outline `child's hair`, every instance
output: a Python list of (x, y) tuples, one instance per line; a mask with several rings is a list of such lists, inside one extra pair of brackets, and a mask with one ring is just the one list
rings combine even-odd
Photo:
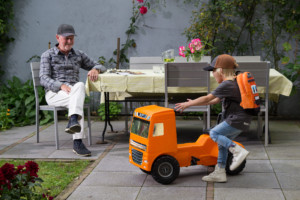
[[(236, 76), (236, 72), (235, 69), (239, 67), (237, 63), (235, 61), (234, 65), (234, 69), (226, 69), (222, 68), (222, 72), (223, 72), (222, 74), (227, 78), (234, 77)], [(221, 68), (217, 68), (217, 71), (220, 75), (221, 73)]]

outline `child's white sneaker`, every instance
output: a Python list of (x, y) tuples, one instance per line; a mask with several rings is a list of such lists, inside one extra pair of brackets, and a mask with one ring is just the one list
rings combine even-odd
[(230, 170), (232, 171), (236, 169), (246, 158), (249, 154), (250, 153), (239, 145), (236, 144), (234, 147), (230, 147), (229, 150), (233, 155), (233, 159), (231, 164), (230, 166)]
[(208, 182), (227, 182), (227, 180), (225, 168), (222, 168), (218, 167), (218, 163), (215, 167), (215, 168), (214, 172), (213, 172), (208, 175), (203, 177), (202, 180)]

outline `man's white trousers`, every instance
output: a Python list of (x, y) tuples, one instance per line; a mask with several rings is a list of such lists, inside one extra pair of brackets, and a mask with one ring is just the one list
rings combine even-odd
[(79, 116), (79, 122), (81, 126), (81, 131), (82, 132), (73, 134), (73, 140), (76, 139), (81, 139), (86, 137), (84, 131), (84, 110), (85, 88), (84, 83), (80, 82), (79, 82), (72, 86), (68, 86), (71, 87), (71, 91), (68, 95), (65, 91), (61, 90), (60, 91), (56, 93), (51, 91), (48, 91), (45, 96), (48, 105), (54, 106), (58, 106), (67, 107), (68, 109), (68, 117), (69, 117), (74, 114), (80, 115)]

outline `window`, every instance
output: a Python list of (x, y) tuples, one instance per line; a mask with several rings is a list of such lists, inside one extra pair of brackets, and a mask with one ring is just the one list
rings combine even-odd
[(160, 136), (164, 135), (164, 124), (162, 123), (158, 123), (154, 124), (154, 126), (153, 137)]
[(147, 138), (148, 138), (149, 125), (150, 123), (151, 122), (147, 121), (137, 118), (134, 117), (133, 122), (131, 128), (131, 133), (133, 133), (142, 137)]

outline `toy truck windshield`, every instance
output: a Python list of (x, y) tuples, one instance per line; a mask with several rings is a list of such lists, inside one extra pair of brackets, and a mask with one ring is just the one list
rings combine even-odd
[(138, 135), (145, 138), (148, 138), (149, 125), (150, 123), (149, 121), (143, 120), (135, 117), (134, 116), (133, 121), (131, 128), (131, 133)]

